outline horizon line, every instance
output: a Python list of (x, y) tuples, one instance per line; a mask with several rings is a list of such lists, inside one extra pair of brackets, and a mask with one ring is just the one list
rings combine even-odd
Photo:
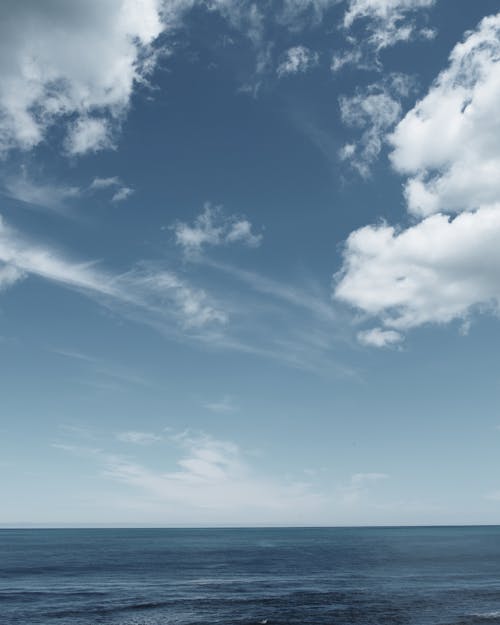
[(198, 525), (193, 524), (159, 525), (117, 524), (101, 524), (97, 523), (81, 524), (54, 524), (50, 523), (44, 524), (32, 523), (0, 523), (0, 531), (13, 530), (53, 530), (66, 529), (75, 530), (102, 529), (111, 530), (126, 529), (149, 530), (221, 530), (240, 529), (244, 530), (265, 529), (410, 529), (443, 528), (461, 528), (500, 527), (500, 523), (463, 523), (449, 524), (445, 523), (439, 524), (367, 524), (345, 525), (284, 525), (280, 524), (274, 525), (263, 524), (249, 525), (230, 524)]

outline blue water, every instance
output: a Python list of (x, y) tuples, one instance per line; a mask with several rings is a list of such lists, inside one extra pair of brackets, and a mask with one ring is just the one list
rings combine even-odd
[(165, 625), (169, 624), (276, 625), (308, 624), (355, 625), (445, 624), (449, 625), (500, 624), (500, 527), (462, 528), (265, 529), (244, 529), (0, 530), (0, 623), (30, 625)]

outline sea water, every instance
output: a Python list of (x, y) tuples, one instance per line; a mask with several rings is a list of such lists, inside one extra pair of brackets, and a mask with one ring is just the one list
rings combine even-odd
[(310, 625), (500, 624), (500, 527), (442, 527), (436, 528), (166, 529), (104, 529), (0, 530), (0, 625), (183, 625), (192, 624), (251, 625)]

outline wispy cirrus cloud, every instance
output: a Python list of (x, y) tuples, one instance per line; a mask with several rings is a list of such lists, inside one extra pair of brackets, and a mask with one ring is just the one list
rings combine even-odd
[[(69, 260), (51, 248), (32, 244), (0, 220), (0, 261), (14, 273), (16, 279), (31, 275), (52, 281), (95, 298), (108, 305), (119, 304), (123, 313), (137, 311), (144, 320), (152, 324), (179, 324), (184, 330), (199, 329), (212, 324), (226, 323), (227, 315), (212, 304), (208, 296), (203, 290), (194, 288), (170, 270), (144, 265), (139, 265), (122, 274), (113, 274), (103, 270), (94, 262), (76, 262)], [(9, 284), (14, 284), (15, 280), (11, 279)]]
[(60, 214), (66, 213), (69, 205), (83, 195), (83, 190), (77, 186), (70, 186), (46, 182), (37, 182), (28, 176), (26, 170), (23, 170), (20, 175), (5, 177), (2, 192), (7, 196), (28, 206), (46, 210)]
[[(205, 257), (200, 264), (206, 285), (210, 285), (210, 292), (195, 286), (185, 277), (165, 266), (163, 261), (137, 263), (130, 269), (121, 273), (111, 272), (95, 261), (76, 262), (51, 247), (32, 243), (0, 220), (0, 261), (3, 265), (3, 288), (12, 287), (21, 279), (33, 276), (48, 280), (95, 300), (98, 304), (112, 309), (125, 318), (150, 326), (169, 338), (192, 341), (216, 348), (245, 353), (280, 362), (288, 366), (321, 375), (353, 376), (355, 372), (337, 361), (336, 350), (339, 343), (350, 339), (345, 331), (348, 326), (337, 314), (329, 301), (326, 289), (324, 293), (315, 292), (316, 286), (306, 290), (227, 265), (218, 265)], [(224, 274), (229, 280), (207, 280), (207, 270)], [(189, 267), (198, 268), (196, 262)]]
[[(92, 447), (86, 435), (84, 446), (78, 440), (78, 433), (72, 442), (56, 442), (52, 447), (83, 459), (111, 484), (119, 484), (125, 489), (126, 507), (132, 514), (137, 511), (144, 517), (144, 513), (165, 524), (198, 523), (249, 524), (253, 523), (308, 524), (314, 519), (318, 522), (330, 524), (347, 521), (353, 509), (362, 509), (375, 515), (386, 506), (392, 506), (380, 494), (380, 487), (390, 476), (380, 472), (361, 472), (351, 475), (347, 483), (332, 488), (330, 476), (325, 483), (325, 471), (296, 467), (296, 477), (281, 473), (279, 469), (266, 468), (265, 455), (260, 453), (256, 462), (255, 449), (251, 454), (237, 443), (226, 438), (218, 438), (202, 431), (186, 430), (176, 431), (166, 427), (160, 435), (150, 431), (125, 433), (118, 441), (130, 444), (127, 455), (115, 452), (111, 442), (92, 440)], [(113, 512), (113, 501), (107, 500), (105, 505), (108, 518)]]
[(54, 447), (62, 451), (80, 456), (94, 462), (106, 479), (122, 484), (130, 489), (128, 499), (131, 506), (147, 502), (165, 515), (170, 523), (191, 521), (196, 518), (197, 523), (217, 522), (248, 523), (256, 520), (274, 522), (288, 518), (290, 522), (311, 517), (325, 505), (326, 498), (309, 483), (270, 476), (256, 470), (245, 451), (235, 442), (215, 438), (203, 432), (184, 431), (172, 434), (164, 439), (165, 450), (163, 454), (165, 469), (153, 469), (145, 463), (133, 458), (105, 451), (101, 448), (55, 442)]
[(41, 209), (62, 216), (74, 216), (77, 201), (91, 198), (96, 194), (104, 192), (111, 193), (110, 201), (116, 203), (126, 200), (134, 193), (134, 189), (125, 185), (119, 177), (96, 178), (88, 185), (82, 186), (62, 184), (54, 181), (46, 180), (41, 181), (39, 176), (30, 176), (26, 167), (22, 167), (19, 174), (4, 176), (1, 191), (5, 196), (22, 203), (28, 208)]

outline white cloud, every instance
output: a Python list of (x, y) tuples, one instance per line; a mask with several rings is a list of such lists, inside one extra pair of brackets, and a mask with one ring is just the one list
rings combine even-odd
[(145, 501), (155, 504), (168, 514), (169, 522), (182, 522), (191, 521), (195, 518), (198, 523), (220, 521), (242, 523), (283, 520), (287, 517), (289, 523), (302, 518), (312, 518), (325, 502), (325, 498), (313, 491), (307, 483), (269, 477), (254, 470), (244, 451), (234, 442), (215, 438), (203, 433), (184, 432), (169, 437), (170, 457), (164, 456), (168, 464), (172, 465), (172, 456), (177, 457), (176, 465), (168, 470), (151, 469), (146, 464), (95, 449), (84, 449), (70, 445), (59, 444), (55, 447), (68, 452), (95, 458), (101, 465), (105, 477), (131, 487), (129, 502)]
[(339, 154), (341, 159), (349, 162), (364, 178), (370, 174), (370, 167), (377, 158), (382, 148), (385, 132), (399, 119), (401, 112), (401, 104), (385, 92), (380, 93), (365, 93), (350, 97), (342, 96), (339, 100), (341, 116), (342, 120), (345, 124), (365, 129), (360, 140), (357, 144), (349, 144), (343, 147)]
[(434, 4), (436, 0), (349, 0), (349, 5), (344, 17), (344, 27), (350, 27), (357, 20), (363, 18), (370, 18), (389, 22), (400, 20), (404, 13), (430, 7)]
[(117, 439), (122, 442), (135, 444), (142, 445), (148, 445), (162, 440), (162, 437), (150, 432), (134, 431), (124, 431), (126, 432), (121, 432), (116, 435)]
[(111, 199), (111, 201), (115, 203), (123, 201), (130, 197), (134, 192), (135, 191), (131, 188), (122, 186), (124, 187), (119, 188), (113, 195)]
[(500, 249), (498, 245), (500, 234), (500, 205), (461, 214), (453, 219), (441, 214), (431, 216), (417, 224), (400, 232), (388, 225), (368, 226), (354, 232), (348, 238), (345, 249), (343, 269), (337, 277), (335, 296), (373, 315), (381, 316), (386, 326), (398, 329), (404, 329), (430, 322), (445, 323), (455, 319), (464, 319), (477, 305), (496, 312), (500, 311)]
[(76, 156), (80, 156), (90, 152), (96, 152), (105, 149), (113, 148), (114, 146), (111, 136), (111, 129), (107, 120), (100, 118), (81, 118), (69, 127), (68, 134), (66, 141), (66, 149), (69, 155)]
[(111, 202), (120, 202), (125, 200), (134, 193), (134, 189), (124, 185), (118, 176), (104, 178), (96, 177), (92, 182), (89, 188), (92, 191), (99, 191), (109, 189), (113, 189), (113, 194), (111, 198)]
[(132, 293), (136, 302), (150, 308), (151, 312), (162, 314), (166, 303), (173, 304), (184, 329), (195, 329), (214, 324), (223, 324), (227, 322), (227, 314), (212, 304), (208, 296), (204, 290), (195, 288), (189, 285), (172, 271), (144, 266), (130, 271), (118, 277), (117, 281), (120, 286), (120, 293), (125, 296), (128, 292)]
[[(451, 54), (449, 67), (440, 74), (428, 93), (399, 123), (391, 138), (394, 149), (391, 157), (396, 170), (411, 175), (405, 187), (409, 211), (422, 220), (403, 230), (384, 224), (362, 228), (350, 234), (345, 246), (343, 267), (336, 277), (335, 296), (371, 315), (379, 317), (386, 329), (403, 330), (427, 323), (447, 323), (453, 320), (461, 320), (462, 332), (466, 333), (473, 311), (500, 312), (500, 256), (497, 243), (500, 236), (500, 187), (498, 173), (500, 169), (500, 150), (496, 139), (500, 131), (500, 117), (496, 103), (500, 95), (500, 14), (482, 20), (477, 30), (467, 33), (464, 41), (456, 46)], [(444, 212), (459, 214), (453, 218)]]
[(400, 100), (408, 95), (414, 86), (414, 80), (409, 76), (402, 74), (392, 74), (382, 82), (372, 84), (352, 96), (340, 96), (339, 101), (341, 117), (344, 124), (363, 131), (359, 140), (355, 143), (349, 143), (343, 146), (339, 153), (340, 159), (346, 161), (364, 177), (369, 177), (371, 166), (378, 157), (382, 149), (387, 131), (401, 118), (402, 108)]
[(394, 345), (400, 343), (404, 337), (399, 332), (392, 330), (385, 330), (381, 328), (372, 328), (372, 329), (361, 331), (357, 334), (358, 341), (362, 344), (369, 346), (380, 347), (384, 347)]
[(98, 177), (94, 178), (89, 188), (93, 190), (98, 190), (110, 188), (121, 185), (121, 180), (116, 176), (112, 176), (114, 177), (110, 177), (102, 178)]
[(449, 67), (440, 74), (426, 96), (410, 111), (398, 125), (390, 138), (394, 150), (391, 157), (395, 170), (412, 176), (406, 184), (406, 194), (409, 211), (416, 215), (423, 216), (442, 211), (455, 212), (474, 209), (500, 200), (500, 145), (497, 139), (500, 133), (500, 116), (497, 111), (500, 94), (500, 14), (482, 20), (477, 30), (469, 33), (463, 42), (456, 45), (451, 54)]
[(436, 0), (349, 0), (349, 4), (343, 20), (344, 27), (349, 28), (358, 20), (366, 20), (370, 44), (378, 50), (394, 45), (401, 41), (407, 41), (419, 33), (424, 38), (429, 38), (432, 31), (428, 28), (419, 29), (410, 16), (417, 11), (432, 7)]
[(288, 49), (284, 54), (284, 58), (276, 70), (279, 77), (282, 77), (299, 73), (305, 73), (316, 66), (319, 61), (319, 56), (317, 52), (312, 51), (304, 46), (300, 45)]
[(23, 167), (20, 175), (5, 177), (2, 190), (5, 195), (21, 202), (31, 207), (43, 208), (61, 214), (69, 214), (72, 201), (101, 191), (112, 190), (110, 201), (115, 203), (123, 201), (135, 193), (133, 188), (125, 186), (118, 177), (95, 178), (89, 186), (85, 188), (46, 182), (41, 183), (29, 177), (27, 170)]
[(355, 44), (354, 45), (353, 49), (340, 51), (333, 54), (330, 68), (332, 72), (338, 72), (345, 66), (351, 65), (362, 66), (363, 53), (360, 47), (353, 41), (350, 42)]
[(7, 288), (11, 286), (23, 278), (25, 274), (22, 270), (14, 266), (6, 264), (0, 263), (0, 290)]
[(180, 13), (186, 3), (169, 1), (163, 8), (160, 0), (89, 0), (81, 2), (21, 0), (1, 4), (0, 12), (0, 153), (12, 148), (31, 149), (45, 139), (48, 131), (56, 121), (63, 124), (73, 117), (66, 146), (70, 153), (79, 154), (110, 146), (110, 130), (119, 123), (127, 109), (135, 83), (143, 80), (151, 68), (154, 57), (152, 45), (165, 26), (162, 20), (162, 10), (169, 17)]
[(262, 235), (253, 233), (251, 224), (248, 220), (234, 216), (225, 217), (220, 207), (213, 207), (207, 203), (202, 213), (195, 218), (193, 225), (178, 221), (172, 226), (176, 242), (188, 253), (195, 253), (201, 251), (204, 246), (218, 246), (230, 243), (240, 242), (250, 247), (258, 247), (262, 240)]
[[(331, 70), (336, 73), (348, 65), (353, 65), (360, 69), (381, 70), (381, 65), (379, 52), (398, 43), (408, 42), (416, 39), (429, 40), (436, 36), (436, 31), (425, 24), (426, 10), (434, 5), (436, 0), (348, 0), (348, 5), (343, 20), (343, 24), (345, 32), (345, 47), (335, 51), (332, 57)], [(362, 33), (355, 36), (351, 34), (354, 23)]]

